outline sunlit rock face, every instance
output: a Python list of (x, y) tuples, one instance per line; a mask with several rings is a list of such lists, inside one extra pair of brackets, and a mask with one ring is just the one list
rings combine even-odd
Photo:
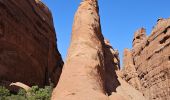
[(140, 81), (139, 81), (137, 72), (135, 66), (133, 62), (132, 53), (129, 49), (125, 49), (124, 51), (123, 60), (123, 69), (121, 70), (123, 75), (123, 77), (122, 78), (127, 81), (127, 82), (138, 90), (140, 90), (141, 86)]
[(98, 13), (98, 8), (97, 1), (95, 0), (84, 0), (79, 7), (75, 15), (73, 26), (72, 33), (71, 43), (69, 48), (67, 57), (60, 80), (58, 84), (53, 93), (52, 100), (106, 100), (107, 96), (105, 95), (104, 86), (104, 60), (103, 47), (104, 41), (103, 37), (101, 33), (100, 25), (100, 21)]
[(146, 99), (153, 100), (169, 100), (170, 98), (170, 83), (169, 85), (170, 79), (170, 54), (170, 28), (170, 19), (159, 19), (156, 26), (153, 29), (150, 36), (148, 37), (145, 36), (144, 31), (138, 31), (138, 33), (139, 35), (137, 39), (135, 34), (133, 43), (132, 54), (133, 63), (135, 67), (135, 71), (137, 72), (137, 75), (141, 85), (141, 87), (140, 91), (143, 92), (144, 96), (148, 98)]
[(118, 55), (119, 54), (117, 50), (113, 49), (108, 40), (104, 40), (103, 36), (101, 32), (100, 21), (98, 10), (97, 0), (84, 0), (80, 5), (75, 15), (72, 32), (72, 36), (70, 46), (68, 52), (66, 61), (58, 84), (55, 88), (52, 95), (52, 100), (145, 100), (142, 94), (123, 80), (121, 78), (117, 72), (120, 70), (120, 63)]
[(63, 64), (60, 54), (57, 49), (56, 41), (56, 37), (51, 14), (49, 10), (43, 3), (39, 1), (35, 2), (34, 0), (0, 0), (0, 85), (7, 86), (12, 82), (21, 82), (30, 86), (35, 85), (43, 86), (49, 84), (49, 80), (57, 85)]

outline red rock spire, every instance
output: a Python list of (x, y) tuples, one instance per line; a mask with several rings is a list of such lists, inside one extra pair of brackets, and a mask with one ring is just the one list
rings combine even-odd
[(104, 41), (103, 37), (101, 33), (100, 25), (100, 21), (98, 11), (97, 0), (84, 0), (79, 7), (75, 15), (73, 25), (71, 43), (68, 52), (67, 59), (65, 63), (63, 71), (58, 84), (53, 93), (52, 100), (105, 100), (108, 98), (104, 93), (104, 88), (103, 84), (104, 82), (103, 78), (104, 72), (104, 62), (103, 45)]

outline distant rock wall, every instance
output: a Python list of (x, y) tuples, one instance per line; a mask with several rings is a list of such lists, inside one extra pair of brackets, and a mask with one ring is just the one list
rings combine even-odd
[(43, 86), (49, 84), (49, 79), (56, 84), (58, 80), (62, 70), (63, 62), (59, 52), (58, 53), (56, 42), (56, 37), (51, 14), (48, 8), (41, 2), (36, 2), (33, 0), (0, 0), (0, 85), (7, 86), (12, 82), (21, 82), (30, 86), (35, 85)]
[(141, 86), (138, 76), (138, 75), (133, 62), (132, 53), (130, 50), (126, 49), (124, 50), (123, 63), (123, 69), (121, 71), (123, 75), (123, 77), (122, 78), (127, 81), (127, 82), (138, 90), (140, 90)]
[[(157, 23), (157, 24), (152, 31), (150, 36), (148, 37), (146, 37), (145, 31), (143, 28), (139, 30), (135, 33), (135, 36), (133, 42), (132, 57), (134, 66), (138, 76), (139, 82), (140, 80), (141, 87), (140, 91), (144, 93), (144, 96), (148, 98), (150, 100), (169, 100), (170, 98), (170, 52), (170, 19), (159, 19)], [(132, 77), (129, 79), (133, 79)]]

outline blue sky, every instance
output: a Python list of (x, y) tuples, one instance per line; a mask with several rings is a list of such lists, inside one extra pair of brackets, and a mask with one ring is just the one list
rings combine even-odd
[[(163, 17), (161, 18), (166, 18), (170, 17), (170, 0), (99, 0), (100, 14), (101, 24), (102, 28), (102, 32), (105, 38), (109, 40), (114, 48), (119, 50), (121, 60), (122, 58), (124, 48), (131, 48), (132, 46), (132, 41), (134, 33), (137, 29), (142, 27), (146, 28), (147, 32), (148, 36), (149, 35), (158, 18)], [(64, 59), (65, 59), (67, 54), (67, 50), (69, 46), (71, 35), (72, 26), (74, 15), (81, 1), (82, 0), (42, 0), (49, 8), (52, 11), (55, 28), (57, 35), (57, 40), (58, 48), (63, 58)]]

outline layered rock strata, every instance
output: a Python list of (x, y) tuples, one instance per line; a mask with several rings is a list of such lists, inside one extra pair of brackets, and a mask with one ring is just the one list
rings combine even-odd
[[(148, 37), (144, 36), (146, 35), (142, 35), (143, 33), (142, 31), (138, 31), (138, 33), (136, 33), (140, 36), (137, 38), (136, 39), (136, 35), (133, 42), (133, 48), (131, 52), (132, 53), (133, 65), (137, 73), (139, 81), (140, 81), (141, 87), (140, 91), (143, 92), (144, 96), (148, 98), (150, 100), (169, 100), (170, 98), (170, 65), (170, 39), (170, 19), (159, 19), (156, 26), (153, 29), (150, 36)], [(136, 41), (137, 39), (138, 41), (138, 42)]]
[(137, 89), (140, 90), (141, 86), (140, 82), (138, 78), (138, 75), (133, 62), (132, 53), (130, 50), (126, 49), (124, 50), (123, 61), (123, 70), (122, 68), (123, 79), (125, 80), (131, 85)]

